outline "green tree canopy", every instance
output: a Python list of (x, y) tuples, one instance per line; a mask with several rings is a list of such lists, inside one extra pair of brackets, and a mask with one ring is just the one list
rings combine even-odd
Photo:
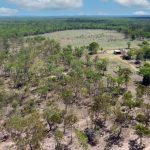
[(90, 44), (88, 48), (89, 52), (91, 55), (96, 54), (99, 49), (99, 44), (95, 42), (94, 42)]

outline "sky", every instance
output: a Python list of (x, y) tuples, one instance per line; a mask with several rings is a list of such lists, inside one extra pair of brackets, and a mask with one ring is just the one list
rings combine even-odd
[(0, 0), (0, 16), (81, 16), (85, 15), (90, 16), (96, 15), (101, 16), (137, 16), (150, 15), (150, 0)]

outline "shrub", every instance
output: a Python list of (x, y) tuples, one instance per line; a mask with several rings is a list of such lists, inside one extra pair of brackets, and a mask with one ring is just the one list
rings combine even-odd
[(88, 48), (89, 52), (89, 54), (94, 55), (92, 54), (96, 54), (99, 48), (99, 44), (95, 42), (94, 42), (90, 44)]

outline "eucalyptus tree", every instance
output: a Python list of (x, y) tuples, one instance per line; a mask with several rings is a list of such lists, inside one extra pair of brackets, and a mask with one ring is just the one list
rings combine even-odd
[(69, 89), (69, 86), (68, 88), (64, 88), (61, 93), (61, 98), (63, 102), (65, 105), (65, 111), (67, 114), (68, 106), (73, 104), (73, 93), (72, 89)]
[(150, 137), (150, 132), (149, 128), (146, 127), (140, 124), (139, 124), (135, 126), (135, 131), (138, 136), (140, 140), (140, 145), (143, 145), (143, 139), (142, 141), (143, 137)]
[(107, 71), (108, 61), (107, 59), (100, 59), (96, 64), (96, 68), (99, 73), (103, 75), (104, 75), (104, 72)]
[(150, 124), (150, 104), (143, 104), (143, 106), (142, 110), (144, 114), (145, 120), (145, 125), (148, 127)]
[(126, 89), (128, 88), (128, 84), (130, 80), (130, 76), (132, 73), (130, 69), (128, 68), (124, 68), (122, 71), (122, 75), (125, 81)]
[(5, 68), (8, 72), (9, 70), (10, 75), (12, 78), (14, 82), (14, 86), (18, 88), (24, 85), (26, 85), (24, 84), (30, 80), (29, 66), (30, 67), (32, 61), (30, 57), (30, 50), (28, 49), (23, 49), (21, 50), (12, 56), (11, 55), (8, 59), (8, 63), (5, 66)]
[(78, 58), (81, 58), (83, 56), (85, 48), (83, 47), (76, 47), (74, 51), (74, 55)]
[(143, 98), (143, 97), (145, 94), (145, 88), (147, 88), (143, 85), (138, 85), (136, 89), (136, 99), (138, 99)]
[[(44, 60), (41, 59), (37, 57), (34, 59), (34, 63), (32, 64), (31, 65), (29, 69), (29, 72), (32, 78), (31, 77), (31, 82), (30, 82), (32, 86), (38, 86), (40, 81), (45, 77), (48, 76), (48, 69), (47, 65)], [(42, 84), (43, 86), (43, 83)], [(41, 87), (41, 84), (40, 85)]]
[(119, 131), (116, 136), (117, 139), (121, 138), (122, 130), (122, 129), (127, 121), (128, 121), (128, 114), (125, 112), (126, 113), (122, 112), (121, 107), (122, 106), (116, 105), (113, 110), (114, 120), (114, 124), (119, 130)]
[(74, 60), (71, 65), (71, 70), (69, 74), (71, 78), (70, 79), (70, 85), (72, 86), (74, 94), (75, 100), (77, 101), (81, 98), (80, 93), (80, 91), (83, 86), (84, 75), (83, 68), (83, 62), (79, 60)]
[(87, 53), (85, 53), (85, 56), (84, 63), (86, 66), (87, 67), (91, 67), (93, 65), (93, 61), (92, 63), (91, 58), (89, 54)]
[(35, 112), (36, 112), (35, 101), (32, 99), (30, 100), (25, 101), (23, 105), (22, 106), (21, 111), (21, 115), (24, 116), (31, 114)]
[[(74, 101), (73, 92), (71, 88), (70, 90), (68, 86), (67, 89), (65, 86), (64, 90), (63, 88), (60, 94), (60, 97), (65, 106), (65, 112), (64, 110), (63, 120), (65, 120), (65, 118), (68, 113), (68, 107), (72, 105), (73, 105)], [(66, 130), (65, 129), (66, 129), (65, 126), (65, 121), (64, 123), (64, 134)]]
[(92, 54), (96, 54), (99, 49), (99, 44), (95, 42), (91, 42), (93, 43), (89, 44), (88, 48), (89, 52), (89, 54), (94, 55)]
[(69, 69), (74, 56), (73, 55), (73, 49), (69, 44), (67, 47), (63, 48), (61, 55), (62, 55), (62, 60), (64, 63), (64, 65), (66, 69), (64, 70), (68, 70)]
[(27, 116), (23, 117), (22, 117), (18, 115), (15, 115), (10, 118), (6, 123), (6, 127), (8, 131), (11, 135), (12, 138), (16, 144), (16, 145), (19, 150), (23, 150), (29, 148), (31, 150), (38, 149), (36, 150), (41, 149), (41, 144), (40, 144), (43, 139), (44, 139), (45, 135), (45, 128), (42, 121), (41, 122), (40, 117), (38, 113), (33, 113)]
[(100, 81), (101, 77), (98, 72), (95, 71), (91, 68), (86, 68), (84, 71), (85, 79), (85, 83), (86, 87), (88, 90), (89, 96), (93, 95), (91, 94), (96, 94), (98, 88), (98, 84), (99, 82), (97, 81)]
[(128, 68), (121, 68), (119, 65), (119, 68), (116, 73), (118, 77), (119, 80), (119, 78), (122, 79), (123, 82), (125, 83), (126, 89), (128, 88), (128, 84), (130, 80), (130, 76), (132, 73), (130, 69)]
[(64, 132), (62, 132), (58, 129), (56, 129), (54, 134), (55, 142), (56, 142), (55, 146), (55, 150), (59, 150), (63, 148), (62, 147), (61, 143), (63, 139), (63, 135), (64, 137), (63, 133)]
[(114, 71), (116, 74), (117, 75), (116, 80), (119, 90), (120, 89), (124, 82), (124, 80), (122, 76), (122, 68), (119, 66), (117, 71)]
[(51, 55), (49, 56), (47, 66), (48, 64), (48, 70), (50, 75), (56, 75), (56, 76), (62, 72), (59, 72), (65, 70), (63, 69), (64, 67), (61, 63), (61, 54), (59, 53), (55, 55)]
[(115, 87), (116, 83), (116, 78), (114, 77), (110, 74), (109, 74), (106, 76), (107, 80), (107, 88), (111, 88), (111, 89)]
[(117, 93), (120, 94), (120, 90), (122, 87), (124, 83), (124, 78), (122, 76), (118, 76), (116, 79), (117, 87), (119, 92)]
[[(89, 112), (91, 117), (92, 122), (95, 123), (100, 120), (105, 122), (107, 118), (108, 114), (109, 116), (110, 110), (110, 105), (111, 107), (110, 102), (110, 97), (108, 95), (104, 94), (102, 95), (101, 95), (94, 97), (93, 102), (91, 105), (90, 110), (89, 108)], [(96, 128), (96, 123), (95, 126), (94, 128)]]
[(53, 128), (55, 131), (57, 124), (61, 124), (63, 120), (62, 119), (62, 113), (55, 107), (51, 106), (47, 108), (46, 108), (43, 113), (43, 116), (47, 123), (49, 127), (50, 132)]
[(57, 55), (59, 52), (60, 54), (61, 48), (60, 44), (56, 41), (54, 40), (47, 39), (45, 40), (44, 41), (41, 45), (43, 46), (43, 50), (42, 51), (44, 59), (48, 58), (50, 55)]
[(133, 99), (132, 93), (129, 91), (127, 92), (123, 95), (123, 104), (129, 108), (129, 111), (131, 111), (131, 109), (135, 107), (135, 101)]
[(73, 133), (73, 129), (75, 129), (75, 125), (74, 127), (75, 124), (78, 120), (77, 116), (72, 113), (71, 114), (67, 114), (64, 119), (64, 124), (65, 128), (70, 128), (71, 130), (71, 139), (69, 143), (70, 145), (72, 142), (73, 138), (72, 134), (73, 135), (72, 131)]
[(127, 46), (129, 47), (126, 48), (130, 49), (131, 47), (131, 42), (127, 42)]
[(141, 69), (140, 67), (140, 72), (139, 72), (143, 77), (143, 84), (147, 86), (149, 86), (150, 84), (150, 63), (145, 63), (143, 67)]

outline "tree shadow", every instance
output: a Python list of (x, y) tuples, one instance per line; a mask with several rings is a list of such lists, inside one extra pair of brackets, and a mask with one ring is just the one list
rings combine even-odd
[(129, 144), (129, 150), (144, 150), (145, 148), (144, 144), (139, 144), (137, 140), (137, 139), (133, 140), (130, 140), (128, 144)]
[[(105, 141), (106, 141), (106, 145), (104, 150), (110, 150), (112, 148), (113, 145), (118, 145), (120, 147), (122, 146), (122, 141), (124, 140), (122, 136), (119, 135), (119, 133), (116, 134), (111, 134), (111, 135), (109, 135), (109, 137)], [(119, 135), (119, 136), (118, 136)]]
[(86, 135), (88, 139), (88, 143), (92, 146), (96, 146), (98, 143), (96, 136), (96, 133), (94, 129), (86, 128), (84, 132), (85, 132), (85, 136)]
[(110, 133), (110, 130), (107, 129), (106, 122), (100, 119), (96, 119), (98, 120), (94, 120), (96, 121), (94, 122), (96, 130), (100, 130), (102, 135), (108, 133)]
[(68, 146), (68, 145), (61, 144), (57, 144), (55, 148), (55, 150), (71, 150)]

